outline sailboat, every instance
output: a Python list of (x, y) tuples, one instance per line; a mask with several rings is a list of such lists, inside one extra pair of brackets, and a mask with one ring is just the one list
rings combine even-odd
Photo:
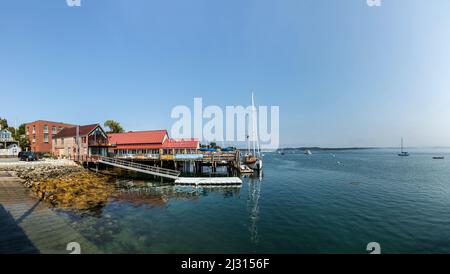
[(401, 152), (397, 155), (400, 156), (404, 157), (409, 156), (409, 153), (405, 151), (404, 152), (403, 145), (403, 138), (401, 138)]
[(255, 170), (262, 170), (263, 166), (261, 154), (261, 152), (257, 127), (256, 114), (256, 109), (254, 103), (254, 96), (252, 92), (252, 141), (251, 139), (253, 151), (251, 153), (250, 144), (250, 136), (247, 136), (248, 142), (248, 152), (245, 156), (244, 159), (244, 163), (249, 167)]

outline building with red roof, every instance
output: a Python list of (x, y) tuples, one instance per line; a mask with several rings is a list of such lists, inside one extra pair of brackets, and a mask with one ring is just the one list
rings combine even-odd
[(124, 158), (138, 158), (161, 159), (169, 160), (173, 159), (173, 155), (180, 154), (192, 154), (196, 153), (199, 146), (199, 141), (196, 139), (175, 139), (169, 138), (167, 130), (151, 130), (149, 131), (134, 131), (123, 133), (116, 133), (108, 134), (109, 139), (109, 143), (111, 146), (110, 152), (114, 154), (114, 156)]

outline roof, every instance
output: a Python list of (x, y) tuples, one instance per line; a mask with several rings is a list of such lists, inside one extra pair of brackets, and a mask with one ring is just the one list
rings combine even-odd
[[(75, 126), (76, 127), (65, 128), (58, 133), (56, 134), (54, 138), (60, 138), (75, 137), (77, 134), (77, 127)], [(95, 129), (101, 125), (98, 124), (90, 124), (92, 125), (87, 125), (79, 126), (79, 135), (82, 136), (88, 135), (91, 132)]]
[(199, 143), (198, 139), (172, 139), (172, 138), (166, 140), (163, 145), (162, 148), (169, 149), (185, 148), (188, 149), (196, 149), (199, 147)]
[(43, 120), (37, 120), (35, 121), (26, 123), (26, 125), (28, 125), (36, 123), (43, 123), (56, 124), (60, 124), (66, 126), (75, 127), (76, 125), (66, 123), (62, 122), (53, 121)]
[(149, 144), (162, 145), (166, 138), (168, 134), (166, 130), (153, 130), (149, 131), (140, 131), (132, 132), (118, 133), (114, 133), (108, 134), (110, 144), (123, 145), (134, 145), (141, 144), (139, 145)]

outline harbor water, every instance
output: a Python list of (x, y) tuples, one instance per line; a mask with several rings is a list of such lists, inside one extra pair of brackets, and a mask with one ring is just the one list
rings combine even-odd
[[(368, 242), (380, 243), (382, 253), (450, 253), (450, 154), (450, 149), (421, 149), (409, 150), (411, 157), (397, 157), (398, 150), (386, 149), (363, 149), (365, 150), (313, 151), (313, 155), (306, 155), (302, 152), (281, 154), (267, 152), (264, 157), (264, 171), (262, 175), (244, 178), (242, 187), (214, 188), (178, 187), (166, 182), (144, 178), (129, 179), (117, 178), (116, 193), (103, 208), (85, 212), (55, 209), (58, 215), (102, 252), (107, 253), (365, 253)], [(431, 159), (437, 156), (446, 156), (444, 160)]]

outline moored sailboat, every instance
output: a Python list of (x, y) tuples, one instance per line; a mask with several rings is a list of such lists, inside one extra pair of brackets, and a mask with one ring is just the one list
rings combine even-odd
[(401, 152), (397, 155), (400, 156), (405, 157), (409, 156), (409, 153), (405, 151), (404, 152), (403, 143), (403, 138), (401, 138)]
[[(251, 169), (258, 170), (262, 170), (263, 166), (262, 158), (261, 156), (261, 152), (257, 127), (256, 114), (256, 109), (254, 103), (254, 97), (252, 92), (252, 140), (250, 140), (249, 136), (247, 136), (248, 142), (248, 152), (244, 157), (244, 164), (251, 168)], [(250, 141), (252, 144), (252, 151), (251, 153), (250, 145)]]

